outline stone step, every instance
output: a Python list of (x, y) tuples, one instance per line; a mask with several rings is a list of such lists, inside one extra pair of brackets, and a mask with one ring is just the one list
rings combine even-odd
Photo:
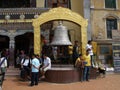
[(53, 64), (52, 67), (75, 67), (71, 64)]
[(20, 70), (17, 68), (12, 67), (14, 66), (9, 66), (9, 69), (8, 67), (5, 75), (8, 76), (15, 76), (18, 75), (16, 76), (20, 75)]
[(20, 74), (21, 73), (17, 73), (9, 72), (11, 73), (7, 73), (4, 75), (9, 76), (19, 76)]

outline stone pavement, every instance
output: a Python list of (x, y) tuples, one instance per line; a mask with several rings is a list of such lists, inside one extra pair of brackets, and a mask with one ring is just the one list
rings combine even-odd
[(28, 86), (30, 82), (28, 81), (29, 82), (24, 82), (20, 81), (18, 77), (6, 77), (6, 79), (3, 84), (3, 89), (1, 90), (120, 90), (120, 74), (107, 74), (105, 78), (99, 78), (90, 80), (90, 82), (81, 82), (83, 83), (79, 82), (70, 83), (64, 84), (66, 83), (62, 84), (50, 83), (49, 82), (41, 81), (38, 86), (34, 86), (32, 87)]

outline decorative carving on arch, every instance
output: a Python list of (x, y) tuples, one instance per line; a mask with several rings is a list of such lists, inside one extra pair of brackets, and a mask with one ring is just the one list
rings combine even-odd
[(40, 47), (41, 42), (40, 40), (41, 36), (40, 38), (40, 26), (45, 23), (49, 21), (56, 20), (65, 20), (73, 22), (81, 26), (81, 37), (82, 47), (81, 45), (82, 49), (82, 53), (85, 49), (85, 47), (87, 43), (87, 27), (88, 23), (87, 25), (87, 20), (83, 18), (83, 17), (78, 14), (74, 12), (69, 9), (61, 7), (57, 7), (59, 8), (55, 8), (51, 9), (47, 12), (42, 13), (37, 19), (33, 19), (34, 35), (34, 53), (36, 54), (40, 54), (40, 50), (41, 52)]
[(103, 19), (110, 18), (110, 17), (118, 20), (120, 19), (119, 17), (113, 14), (108, 14), (104, 16)]
[(82, 26), (87, 26), (87, 19), (86, 21), (83, 17), (76, 13), (71, 11), (71, 10), (66, 8), (58, 7), (59, 8), (55, 8), (51, 9), (47, 12), (41, 14), (38, 18), (33, 20), (33, 26), (36, 26), (37, 24), (37, 26), (49, 21), (54, 20), (64, 20), (73, 21), (73, 22), (78, 24)]

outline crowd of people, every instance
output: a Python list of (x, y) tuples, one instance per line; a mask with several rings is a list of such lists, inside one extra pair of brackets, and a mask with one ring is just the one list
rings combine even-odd
[[(79, 68), (77, 69), (80, 70), (81, 75), (80, 79), (81, 77), (81, 81), (89, 81), (90, 76), (90, 72), (91, 68), (95, 67), (94, 66), (93, 57), (93, 49), (92, 42), (93, 41), (89, 40), (86, 46), (86, 54), (83, 55), (76, 52), (74, 53), (76, 53), (76, 57), (72, 57), (76, 59), (75, 63), (75, 67)], [(106, 68), (104, 64), (105, 63), (103, 63), (100, 61), (99, 60), (98, 66), (96, 68), (98, 71), (99, 75), (103, 74), (102, 75), (104, 78), (105, 76)], [(75, 43), (75, 45), (74, 48), (76, 45)]]
[(43, 54), (41, 57), (38, 55), (33, 54), (31, 58), (29, 55), (23, 55), (25, 56), (21, 59), (19, 67), (21, 71), (20, 75), (23, 81), (31, 80), (30, 86), (38, 85), (38, 81), (42, 79), (41, 78), (45, 77), (45, 72), (49, 69), (51, 68), (51, 60), (47, 55)]
[[(45, 72), (50, 69), (51, 69), (51, 61), (50, 57), (48, 57), (45, 53), (43, 54), (41, 55), (43, 56), (32, 54), (32, 56), (27, 55), (24, 50), (20, 50), (22, 51), (16, 53), (16, 64), (19, 69), (20, 67), (21, 72), (20, 74), (21, 78), (25, 81), (27, 80), (31, 80), (30, 86), (38, 85), (38, 81), (42, 79), (41, 78), (45, 77)], [(81, 74), (80, 80), (83, 81), (89, 81), (90, 74), (90, 70), (93, 66), (93, 50), (92, 41), (88, 41), (88, 44), (86, 46), (86, 52), (85, 54), (81, 54), (81, 49), (78, 43), (80, 42), (76, 41), (74, 42), (76, 43), (72, 46), (73, 45), (68, 46), (69, 54), (69, 60), (70, 60), (69, 64), (72, 60), (72, 63), (76, 69), (77, 67), (78, 71), (79, 69)], [(0, 62), (1, 71), (4, 75), (5, 77), (5, 72), (7, 67), (8, 51), (7, 53), (7, 57), (4, 53), (0, 54), (1, 55)], [(99, 74), (103, 74), (104, 77), (105, 75), (105, 69), (106, 71), (105, 67), (103, 63), (99, 62), (99, 66), (98, 68)], [(53, 47), (53, 51), (52, 51), (54, 55), (54, 58), (56, 61), (57, 57), (57, 47)]]
[[(38, 85), (38, 81), (42, 78), (45, 77), (45, 72), (49, 69), (51, 68), (51, 59), (45, 54), (42, 55), (42, 56), (34, 54), (30, 55), (26, 54), (24, 50), (20, 50), (22, 51), (17, 51), (16, 56), (16, 63), (15, 61), (17, 68), (19, 68), (21, 72), (20, 71), (20, 76), (22, 81), (26, 81), (31, 80), (30, 86)], [(8, 49), (4, 49), (6, 50), (2, 50), (0, 53), (0, 71), (2, 72), (0, 72), (3, 76), (3, 80), (5, 77), (5, 73), (6, 73), (9, 61), (8, 58), (9, 60), (9, 54)]]

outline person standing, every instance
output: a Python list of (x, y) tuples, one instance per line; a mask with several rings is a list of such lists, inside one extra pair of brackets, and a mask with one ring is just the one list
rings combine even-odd
[(18, 66), (21, 70), (21, 62), (24, 57), (25, 59), (26, 54), (25, 56), (25, 52), (26, 51), (22, 50), (21, 49), (19, 57), (17, 61), (18, 65)]
[(89, 50), (89, 54), (91, 58), (91, 65), (94, 66), (93, 57), (93, 49), (92, 42), (93, 41), (89, 40), (87, 45), (86, 46), (86, 50)]
[(69, 64), (73, 61), (72, 60), (73, 48), (73, 47), (74, 46), (70, 45), (69, 44), (68, 49), (69, 60), (68, 62)]
[(83, 81), (89, 81), (90, 70), (91, 66), (91, 59), (90, 61), (91, 58), (90, 57), (89, 50), (86, 50), (86, 54), (84, 56), (83, 54), (84, 64), (85, 64), (84, 68)]
[(31, 60), (28, 54), (27, 56), (26, 54), (25, 58), (22, 59), (21, 64), (22, 71), (21, 72), (23, 71), (23, 76), (21, 73), (21, 77), (25, 80), (27, 80), (30, 75), (31, 70), (30, 72), (31, 64)]
[(53, 46), (52, 49), (52, 53), (55, 61), (56, 59), (57, 61), (57, 46)]
[(40, 57), (41, 56), (37, 54), (36, 57), (39, 61), (40, 63), (40, 69), (42, 67), (43, 63), (43, 59), (44, 58)]
[(3, 81), (5, 77), (5, 73), (7, 69), (7, 60), (5, 56), (6, 55), (2, 53), (1, 55), (0, 62), (0, 66), (1, 72), (3, 75)]
[(36, 58), (36, 55), (32, 55), (32, 59), (33, 57), (31, 64), (31, 82), (30, 86), (38, 85), (39, 72), (40, 64), (39, 60)]
[(75, 68), (75, 62), (78, 57), (80, 53), (80, 48), (78, 44), (78, 41), (75, 41), (75, 43), (73, 47), (73, 56), (72, 54), (73, 58), (73, 64)]

